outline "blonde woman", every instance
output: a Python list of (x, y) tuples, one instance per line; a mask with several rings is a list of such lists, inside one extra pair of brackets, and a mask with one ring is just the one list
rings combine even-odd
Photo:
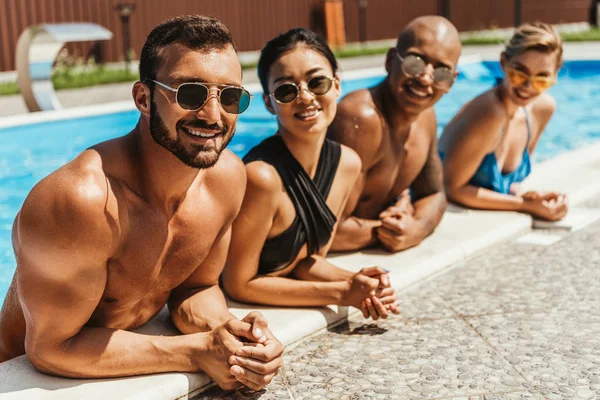
[(531, 172), (531, 156), (545, 127), (556, 109), (555, 100), (545, 91), (556, 83), (558, 71), (562, 65), (562, 42), (556, 30), (549, 24), (537, 22), (520, 26), (507, 44), (500, 61), (505, 78), (494, 87), (475, 98), (464, 106), (446, 127), (439, 141), (439, 148), (444, 164), (444, 180), (448, 198), (453, 202), (472, 208), (494, 210), (506, 210), (524, 212), (538, 218), (552, 221), (561, 219), (566, 215), (568, 207), (566, 195), (554, 192), (520, 192), (519, 185)]

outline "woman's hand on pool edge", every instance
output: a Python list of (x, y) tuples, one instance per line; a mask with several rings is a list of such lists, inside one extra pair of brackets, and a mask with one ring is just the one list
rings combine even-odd
[(568, 202), (566, 194), (562, 194), (554, 192), (544, 193), (530, 191), (525, 193), (521, 196), (523, 199), (523, 211), (528, 213), (537, 218), (550, 221), (557, 221), (564, 218), (568, 210)]
[(387, 318), (389, 312), (398, 313), (399, 311), (396, 301), (396, 296), (395, 291), (391, 286), (387, 270), (380, 267), (364, 268), (352, 277), (348, 282), (348, 288), (342, 300), (342, 305), (350, 305), (360, 309), (366, 319), (370, 317), (375, 320), (382, 318)]

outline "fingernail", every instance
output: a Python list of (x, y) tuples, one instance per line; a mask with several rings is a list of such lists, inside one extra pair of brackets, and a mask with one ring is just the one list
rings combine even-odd
[(232, 364), (236, 364), (237, 362), (237, 358), (233, 356), (232, 355), (229, 359), (229, 363)]
[(258, 328), (254, 329), (254, 336), (258, 338), (262, 338), (264, 334), (262, 330)]
[(386, 268), (382, 268), (383, 270), (389, 273), (390, 272), (392, 272), (390, 270)]
[(231, 368), (231, 373), (234, 375), (241, 375), (242, 373), (242, 371), (240, 367), (235, 366)]

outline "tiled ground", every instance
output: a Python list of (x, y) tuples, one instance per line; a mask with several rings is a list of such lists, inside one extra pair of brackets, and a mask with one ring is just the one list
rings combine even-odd
[[(563, 238), (549, 247), (512, 242), (481, 255), (401, 294), (402, 315), (369, 324), (358, 316), (330, 331), (318, 334), (286, 351), (284, 369), (267, 391), (223, 393), (216, 388), (199, 395), (197, 399), (453, 399), (479, 400), (502, 399), (600, 399), (600, 221), (575, 232), (555, 231), (541, 233), (559, 235)], [(595, 199), (585, 206), (600, 208), (600, 199)]]

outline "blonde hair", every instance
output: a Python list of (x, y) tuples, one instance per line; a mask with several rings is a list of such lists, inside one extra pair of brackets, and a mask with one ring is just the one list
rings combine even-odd
[(552, 25), (541, 22), (525, 23), (518, 27), (513, 35), (505, 46), (505, 56), (509, 59), (522, 53), (528, 50), (534, 50), (546, 53), (552, 53), (556, 52), (557, 60), (557, 69), (561, 67), (563, 63), (563, 55), (562, 40), (556, 29)]

